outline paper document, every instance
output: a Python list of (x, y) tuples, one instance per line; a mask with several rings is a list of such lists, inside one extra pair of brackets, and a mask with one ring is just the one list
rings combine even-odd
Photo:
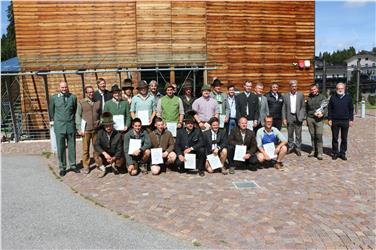
[(224, 123), (226, 115), (219, 115), (219, 126), (220, 128), (224, 128), (224, 127), (225, 121)]
[(151, 151), (151, 157), (152, 161), (151, 161), (152, 163), (150, 164), (154, 165), (163, 164), (163, 155), (162, 148), (152, 148)]
[(184, 165), (185, 169), (196, 169), (196, 154), (185, 154), (184, 157), (185, 157), (185, 161)]
[(81, 127), (80, 128), (81, 132), (83, 132), (84, 134), (86, 126), (87, 122), (83, 119), (81, 119)]
[(173, 137), (176, 137), (177, 131), (177, 123), (173, 122), (168, 122), (166, 123), (167, 129), (168, 130), (172, 133)]
[(57, 153), (57, 148), (56, 137), (55, 133), (54, 128), (52, 125), (50, 128), (50, 134), (51, 150), (52, 152)]
[(252, 121), (247, 121), (247, 128), (251, 130), (252, 132), (253, 130), (253, 121), (251, 120)]
[(149, 111), (147, 110), (139, 110), (141, 111), (137, 111), (137, 117), (141, 120), (142, 126), (146, 126), (149, 125)]
[(243, 161), (243, 162), (245, 161), (243, 157), (245, 156), (247, 147), (245, 146), (247, 145), (236, 145), (235, 149), (234, 158), (235, 161)]
[(275, 155), (275, 144), (273, 143), (266, 143), (268, 144), (264, 144), (263, 147), (263, 148), (267, 154), (271, 159), (273, 159), (277, 158), (277, 155)]
[(219, 155), (209, 154), (211, 155), (207, 155), (207, 159), (213, 171), (214, 170), (220, 168), (222, 168), (223, 167), (219, 157), (217, 156)]
[(124, 130), (125, 126), (124, 121), (124, 115), (115, 115), (113, 116), (114, 126), (115, 130), (121, 131)]
[(129, 143), (129, 147), (128, 154), (131, 155), (137, 150), (141, 148), (141, 139), (130, 139)]

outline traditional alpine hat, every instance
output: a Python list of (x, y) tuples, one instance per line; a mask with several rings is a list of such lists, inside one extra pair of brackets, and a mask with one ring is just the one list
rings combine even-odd
[(113, 120), (113, 116), (112, 113), (108, 112), (104, 112), (101, 117), (101, 124), (103, 125), (107, 125), (114, 124)]

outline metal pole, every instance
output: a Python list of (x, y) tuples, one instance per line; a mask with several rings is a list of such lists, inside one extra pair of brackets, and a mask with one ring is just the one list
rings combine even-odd
[(196, 70), (193, 70), (193, 96), (196, 97)]
[(326, 62), (324, 58), (323, 60), (323, 68), (322, 83), (322, 92), (325, 96), (326, 94)]
[(85, 98), (85, 87), (84, 74), (82, 73), (80, 73), (81, 80), (82, 84), (82, 90), (83, 98)]
[(14, 111), (14, 106), (12, 97), (10, 91), (9, 81), (7, 79), (6, 82), (6, 90), (7, 92), (10, 105), (10, 109), (12, 122), (13, 130), (15, 138), (15, 142), (18, 142), (19, 140), (19, 135), (17, 126), (16, 119)]
[(358, 114), (359, 102), (359, 97), (360, 81), (360, 59), (358, 59), (357, 64), (357, 78), (356, 95), (356, 114)]
[[(47, 75), (42, 75), (44, 82), (45, 94), (46, 96), (47, 110), (48, 111), (49, 111), (49, 95), (48, 84), (48, 80)], [(48, 115), (50, 115), (49, 112), (46, 113), (48, 113)]]

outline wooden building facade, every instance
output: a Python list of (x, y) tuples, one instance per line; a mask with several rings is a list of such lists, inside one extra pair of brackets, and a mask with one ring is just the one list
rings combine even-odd
[[(129, 69), (161, 67), (175, 68), (194, 66), (216, 68), (202, 73), (203, 82), (210, 82), (215, 76), (226, 84), (235, 84), (240, 90), (245, 79), (263, 82), (268, 87), (272, 80), (280, 81), (282, 91), (287, 91), (289, 79), (297, 79), (301, 90), (308, 91), (308, 87), (314, 80), (314, 66), (301, 69), (295, 64), (300, 60), (309, 60), (313, 66), (314, 54), (314, 25), (315, 5), (314, 1), (54, 1), (13, 1), (17, 51), (22, 71), (63, 71), (80, 70)], [(44, 78), (38, 75), (23, 76), (23, 110), (46, 111), (46, 93), (50, 95), (57, 91), (59, 81), (64, 80), (68, 82), (71, 92), (82, 98), (82, 74), (60, 74), (48, 74), (47, 86), (50, 92), (45, 91)], [(84, 85), (95, 85), (95, 81), (99, 76), (108, 79), (108, 86), (130, 76), (110, 71), (110, 73), (84, 73)], [(144, 73), (134, 71), (131, 75), (135, 85)], [(168, 81), (181, 85), (175, 78), (175, 71), (168, 73)]]

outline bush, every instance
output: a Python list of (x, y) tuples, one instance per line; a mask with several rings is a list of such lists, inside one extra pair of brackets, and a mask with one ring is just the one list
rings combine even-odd
[(376, 105), (376, 95), (369, 95), (367, 99), (368, 102), (372, 105)]

